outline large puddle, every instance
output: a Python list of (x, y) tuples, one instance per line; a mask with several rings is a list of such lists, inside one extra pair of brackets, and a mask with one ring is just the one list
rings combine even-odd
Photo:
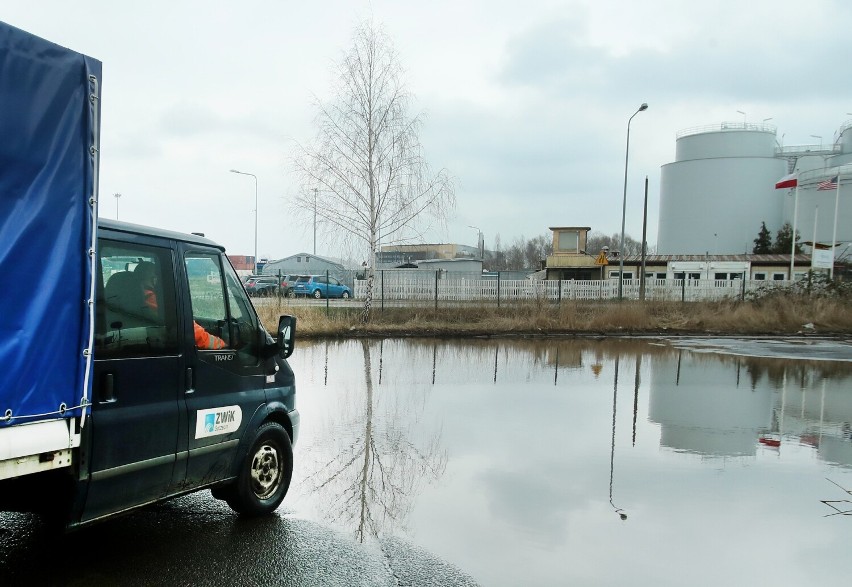
[(378, 536), (399, 535), (434, 553), (489, 586), (544, 585), (645, 585), (824, 584), (848, 580), (848, 544), (852, 528), (852, 459), (852, 346), (841, 342), (737, 339), (651, 340), (440, 341), (404, 340), (301, 343), (290, 360), (297, 375), (302, 422), (293, 486), (285, 504), (290, 516), (321, 522), (366, 541)]

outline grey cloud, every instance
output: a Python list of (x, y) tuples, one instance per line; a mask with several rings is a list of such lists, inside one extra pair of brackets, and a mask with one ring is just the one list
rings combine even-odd
[[(839, 74), (845, 55), (839, 54), (837, 43), (798, 43), (795, 35), (780, 35), (767, 42), (764, 35), (742, 36), (735, 45), (721, 41), (711, 34), (703, 39), (690, 38), (690, 45), (677, 46), (667, 51), (642, 49), (623, 57), (613, 56), (606, 49), (588, 46), (579, 41), (577, 21), (546, 22), (506, 43), (506, 62), (497, 79), (503, 84), (538, 88), (552, 95), (610, 96), (616, 100), (625, 94), (651, 94), (658, 88), (665, 88), (665, 95), (670, 99), (725, 97), (736, 100), (764, 99), (768, 95), (775, 95), (779, 101), (814, 97), (823, 98), (832, 94), (848, 93), (852, 87), (849, 77)], [(840, 24), (852, 16), (852, 8), (838, 5), (838, 18), (825, 26), (825, 38), (842, 37), (846, 32)]]

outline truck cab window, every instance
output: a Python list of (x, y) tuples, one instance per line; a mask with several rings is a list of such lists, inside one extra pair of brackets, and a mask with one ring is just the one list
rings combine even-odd
[(135, 244), (123, 243), (102, 239), (98, 247), (98, 261), (99, 269), (96, 308), (95, 349), (97, 358), (112, 358), (142, 356), (172, 355), (178, 352), (176, 308), (171, 252), (165, 249)]
[(186, 254), (185, 261), (188, 280), (196, 345), (200, 351), (229, 349), (237, 351), (238, 366), (256, 366), (259, 361), (260, 332), (255, 314), (246, 296), (244, 288), (229, 263), (223, 263), (219, 254), (191, 252)]

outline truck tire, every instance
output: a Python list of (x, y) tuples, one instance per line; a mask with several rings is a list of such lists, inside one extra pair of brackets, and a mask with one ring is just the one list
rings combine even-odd
[(277, 423), (269, 422), (258, 428), (248, 453), (240, 466), (238, 477), (235, 484), (220, 492), (234, 511), (247, 516), (257, 516), (270, 513), (278, 507), (288, 491), (293, 471), (293, 457), (290, 439), (284, 428)]

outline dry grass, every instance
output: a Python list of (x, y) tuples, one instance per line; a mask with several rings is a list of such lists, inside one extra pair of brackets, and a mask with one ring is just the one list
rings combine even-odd
[(839, 335), (852, 333), (852, 303), (843, 300), (787, 296), (758, 301), (682, 302), (579, 302), (515, 304), (501, 307), (473, 305), (446, 307), (374, 308), (371, 323), (360, 324), (360, 308), (330, 307), (327, 314), (325, 307), (284, 304), (259, 308), (262, 322), (273, 333), (276, 327), (278, 314), (294, 314), (298, 321), (297, 333), (301, 337), (377, 336), (452, 336), (558, 334), (794, 334), (802, 332)]

